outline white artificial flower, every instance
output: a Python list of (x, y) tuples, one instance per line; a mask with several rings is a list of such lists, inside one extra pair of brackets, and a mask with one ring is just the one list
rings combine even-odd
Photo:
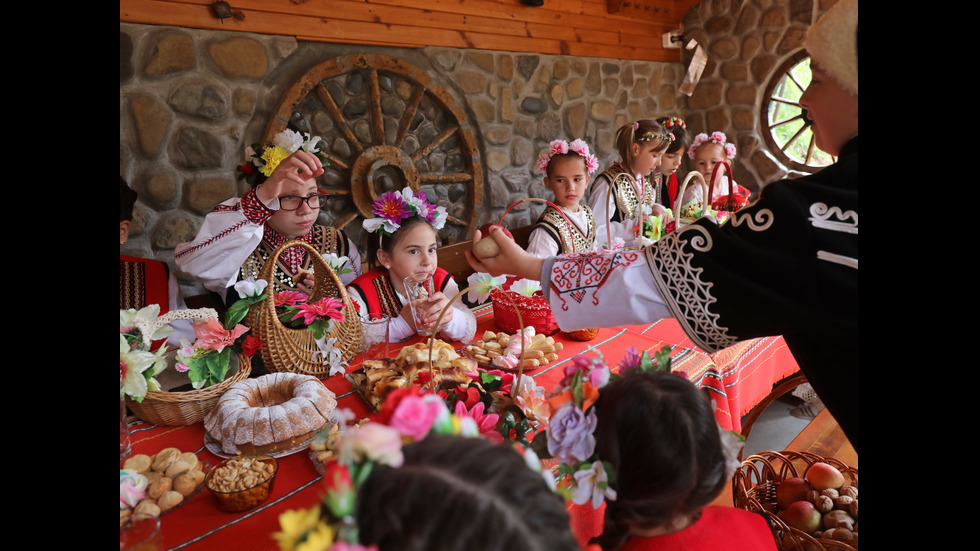
[(572, 491), (572, 501), (579, 506), (591, 501), (593, 508), (597, 509), (605, 497), (611, 500), (616, 500), (616, 491), (608, 487), (608, 478), (601, 461), (596, 461), (588, 468), (579, 470), (574, 473), (575, 485)]
[(482, 273), (476, 272), (467, 277), (468, 287), (472, 287), (467, 293), (467, 300), (474, 304), (478, 304), (484, 302), (494, 288), (500, 289), (506, 280), (506, 275), (494, 277), (487, 273)]
[(337, 340), (336, 337), (328, 339), (326, 331), (321, 338), (315, 340), (319, 350), (314, 352), (312, 357), (312, 361), (318, 361), (317, 358), (319, 356), (323, 365), (330, 365), (329, 377), (339, 373), (341, 374), (345, 373), (345, 367), (349, 364), (342, 360), (342, 354), (340, 349), (334, 346)]
[(282, 148), (291, 154), (298, 150), (303, 145), (304, 141), (302, 135), (297, 132), (287, 128), (273, 136), (273, 144)]
[(532, 296), (536, 292), (540, 290), (541, 286), (539, 281), (532, 280), (524, 278), (516, 281), (512, 284), (509, 290), (528, 297)]
[(349, 262), (349, 258), (346, 256), (339, 256), (335, 253), (325, 253), (322, 255), (324, 260), (338, 275), (352, 272), (353, 270), (345, 267)]
[(250, 297), (257, 297), (263, 293), (268, 284), (267, 280), (261, 279), (256, 280), (253, 276), (249, 276), (247, 279), (238, 281), (234, 286), (240, 297), (243, 299)]

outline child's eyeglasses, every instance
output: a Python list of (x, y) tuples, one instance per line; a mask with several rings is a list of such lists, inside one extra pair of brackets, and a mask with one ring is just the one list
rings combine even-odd
[(280, 210), (291, 211), (298, 210), (304, 202), (306, 203), (309, 208), (314, 209), (322, 207), (326, 202), (328, 194), (317, 194), (306, 197), (290, 196), (280, 197)]

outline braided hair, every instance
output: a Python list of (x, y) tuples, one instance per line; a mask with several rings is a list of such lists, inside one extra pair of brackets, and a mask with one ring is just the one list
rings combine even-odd
[(651, 529), (665, 526), (678, 515), (696, 515), (718, 495), (726, 483), (725, 458), (717, 424), (710, 403), (692, 383), (682, 377), (668, 373), (633, 370), (604, 387), (597, 402), (596, 450), (602, 459), (611, 463), (616, 476), (611, 485), (617, 493), (616, 501), (607, 501), (602, 535), (593, 540), (605, 551), (618, 550), (628, 540), (630, 528)]

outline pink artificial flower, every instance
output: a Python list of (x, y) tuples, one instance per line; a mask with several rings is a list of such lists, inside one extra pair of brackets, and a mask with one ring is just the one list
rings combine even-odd
[(568, 145), (569, 149), (575, 152), (580, 155), (588, 157), (590, 153), (588, 145), (581, 139), (576, 139)]
[(555, 140), (550, 143), (550, 155), (553, 156), (557, 154), (562, 154), (567, 153), (569, 148), (568, 143), (563, 140)]
[(327, 551), (378, 551), (378, 547), (374, 544), (367, 546), (359, 544), (352, 544), (342, 541), (338, 541), (330, 546)]
[(186, 365), (179, 362), (175, 363), (175, 368), (177, 372), (184, 373), (188, 371), (189, 371), (189, 367)]
[(345, 437), (341, 441), (339, 453), (340, 460), (346, 463), (352, 461), (373, 460), (396, 468), (401, 466), (404, 459), (402, 451), (402, 436), (396, 429), (377, 422), (369, 422), (362, 425), (347, 428)]
[(540, 172), (546, 173), (548, 165), (549, 165), (551, 156), (546, 153), (540, 156), (537, 162), (537, 165)]
[(196, 324), (193, 327), (197, 340), (195, 345), (201, 348), (214, 350), (220, 353), (225, 347), (233, 345), (236, 339), (249, 330), (249, 328), (240, 324), (236, 325), (231, 331), (225, 330), (218, 318), (211, 318), (206, 323)]
[(549, 418), (551, 412), (549, 403), (545, 397), (539, 394), (532, 388), (525, 389), (514, 398), (515, 403), (528, 418), (539, 423), (541, 430), (547, 430)]
[(735, 157), (736, 153), (736, 149), (734, 145), (730, 143), (724, 145), (725, 149), (726, 155), (728, 159), (732, 159)]
[(588, 174), (594, 173), (597, 169), (599, 164), (596, 156), (592, 155), (586, 155), (586, 166)]
[(499, 419), (499, 414), (484, 414), (485, 405), (481, 402), (477, 402), (472, 409), (467, 410), (467, 406), (458, 400), (455, 407), (454, 414), (459, 417), (470, 417), (475, 421), (481, 435), (485, 438), (495, 443), (499, 443), (503, 442), (503, 436), (496, 431), (496, 426)]
[(295, 320), (302, 317), (305, 324), (310, 325), (319, 318), (329, 317), (339, 323), (343, 322), (344, 317), (342, 312), (343, 302), (337, 298), (329, 297), (325, 297), (312, 304), (299, 304), (295, 306), (299, 311), (290, 319)]
[(295, 306), (295, 305), (306, 301), (308, 297), (303, 293), (296, 291), (283, 291), (274, 294), (273, 298), (274, 300), (274, 306), (278, 307), (283, 306)]
[(727, 137), (724, 133), (719, 131), (716, 131), (711, 134), (711, 141), (721, 144), (723, 144), (727, 141)]
[(420, 395), (405, 395), (393, 412), (388, 425), (397, 430), (401, 435), (409, 437), (417, 441), (424, 439), (440, 416), (448, 412), (445, 403), (440, 399), (432, 400)]
[(476, 380), (480, 380), (480, 375), (479, 371), (483, 371), (487, 373), (500, 376), (502, 380), (501, 386), (498, 391), (504, 394), (509, 394), (512, 385), (514, 381), (514, 373), (507, 373), (500, 370), (483, 370), (481, 369), (474, 372), (466, 372), (466, 375), (472, 379)]

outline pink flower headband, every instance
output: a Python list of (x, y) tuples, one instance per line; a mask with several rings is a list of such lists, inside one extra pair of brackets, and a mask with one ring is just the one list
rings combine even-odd
[(591, 174), (597, 170), (598, 166), (598, 159), (593, 155), (591, 155), (588, 145), (581, 139), (577, 139), (569, 143), (563, 140), (555, 140), (551, 142), (548, 151), (540, 156), (537, 162), (538, 168), (541, 172), (547, 172), (547, 168), (553, 156), (558, 154), (575, 153), (585, 158), (585, 164), (588, 174)]
[(709, 136), (704, 133), (698, 134), (694, 139), (692, 144), (688, 150), (688, 154), (691, 159), (695, 159), (695, 151), (700, 145), (706, 142), (723, 145), (727, 159), (732, 161), (736, 154), (736, 149), (734, 145), (730, 143), (726, 143), (727, 139), (726, 135), (722, 132), (716, 131)]

